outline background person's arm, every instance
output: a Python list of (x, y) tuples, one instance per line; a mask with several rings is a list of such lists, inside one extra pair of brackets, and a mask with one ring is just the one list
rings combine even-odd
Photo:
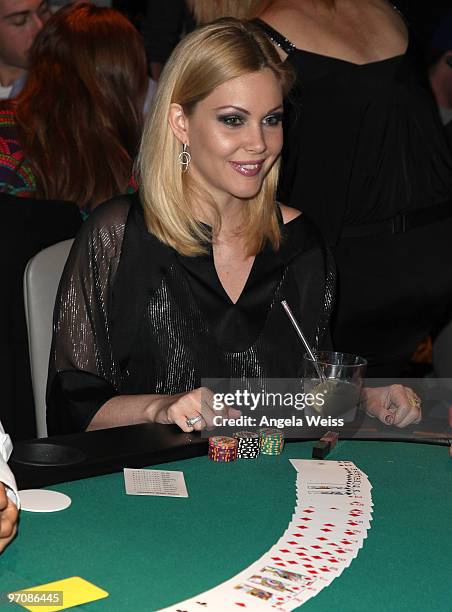
[(20, 503), (15, 479), (10, 469), (6, 463), (12, 451), (12, 444), (8, 435), (4, 433), (3, 427), (0, 422), (0, 552), (2, 552), (7, 545), (15, 536), (17, 529), (17, 525)]
[(2, 425), (0, 421), (0, 482), (6, 485), (6, 490), (9, 496), (16, 506), (20, 508), (20, 502), (16, 482), (13, 474), (7, 464), (13, 448), (11, 440), (8, 434), (5, 433)]
[(15, 503), (7, 495), (6, 487), (0, 481), (0, 554), (10, 542), (15, 536), (17, 531), (18, 509)]

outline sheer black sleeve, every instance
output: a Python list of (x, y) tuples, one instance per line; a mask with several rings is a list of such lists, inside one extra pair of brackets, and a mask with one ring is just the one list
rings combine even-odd
[(95, 414), (106, 401), (119, 393), (121, 374), (113, 354), (111, 339), (111, 304), (112, 290), (119, 261), (130, 204), (128, 198), (116, 198), (99, 207), (84, 224), (77, 236), (64, 270), (57, 296), (54, 315), (54, 325), (47, 390), (47, 422), (49, 435), (85, 430)]

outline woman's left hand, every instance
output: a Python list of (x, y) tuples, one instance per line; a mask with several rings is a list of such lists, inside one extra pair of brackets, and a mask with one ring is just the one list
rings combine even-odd
[(411, 424), (416, 424), (420, 422), (422, 417), (421, 408), (421, 401), (417, 394), (410, 388), (399, 384), (395, 384), (391, 386), (371, 388), (367, 387), (362, 389), (361, 402), (368, 415), (372, 417), (376, 417), (386, 425), (393, 425), (399, 428), (405, 427)]

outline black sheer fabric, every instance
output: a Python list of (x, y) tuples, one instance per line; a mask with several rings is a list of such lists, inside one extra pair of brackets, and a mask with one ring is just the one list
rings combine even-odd
[(84, 225), (71, 252), (60, 286), (54, 322), (54, 336), (50, 364), (48, 390), (48, 427), (51, 434), (83, 430), (103, 403), (115, 395), (147, 393), (173, 394), (197, 388), (205, 377), (263, 378), (268, 377), (294, 377), (300, 375), (303, 349), (280, 304), (284, 298), (288, 301), (313, 345), (326, 347), (329, 342), (327, 327), (334, 293), (335, 275), (332, 260), (313, 226), (302, 216), (283, 226), (283, 243), (277, 254), (268, 246), (257, 256), (245, 287), (237, 303), (233, 304), (222, 287), (216, 273), (212, 255), (185, 258), (147, 232), (141, 207), (136, 196), (114, 199), (97, 210)]
[[(452, 231), (452, 159), (432, 96), (416, 67), (414, 42), (411, 35), (407, 53), (384, 60), (361, 65), (296, 48), (279, 33), (264, 23), (257, 21), (275, 43), (283, 48), (297, 75), (297, 83), (290, 95), (285, 114), (283, 168), (280, 195), (281, 201), (301, 210), (314, 221), (327, 242), (332, 247), (338, 273), (336, 312), (331, 325), (335, 349), (361, 355), (368, 360), (368, 375), (379, 377), (397, 377), (403, 375), (417, 344), (452, 316), (452, 267), (440, 264), (448, 260)], [(374, 235), (358, 236), (360, 229), (368, 224), (378, 225), (400, 213), (430, 208), (442, 203), (450, 207), (451, 213), (447, 219), (430, 223), (405, 233), (391, 234), (391, 228), (381, 234), (376, 226)]]

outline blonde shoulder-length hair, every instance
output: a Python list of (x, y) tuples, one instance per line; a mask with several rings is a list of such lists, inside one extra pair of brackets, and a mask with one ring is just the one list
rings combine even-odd
[[(164, 68), (144, 129), (137, 165), (140, 185), (140, 194), (148, 230), (160, 240), (184, 255), (195, 255), (207, 252), (210, 236), (205, 227), (196, 217), (196, 202), (210, 203), (214, 212), (213, 236), (219, 231), (219, 214), (211, 197), (202, 191), (190, 176), (190, 171), (183, 173), (178, 159), (182, 145), (173, 133), (168, 121), (169, 108), (172, 103), (180, 104), (187, 116), (193, 111), (197, 103), (205, 98), (218, 86), (234, 78), (268, 68), (275, 74), (281, 84), (283, 96), (289, 91), (293, 82), (292, 68), (282, 62), (273, 45), (261, 31), (251, 23), (230, 18), (225, 18), (204, 26), (193, 32), (180, 42)], [(244, 218), (241, 230), (246, 241), (248, 253), (254, 254), (260, 251), (268, 239), (275, 250), (280, 244), (280, 228), (275, 199), (279, 168), (279, 159), (265, 178), (258, 194), (244, 205)]]

